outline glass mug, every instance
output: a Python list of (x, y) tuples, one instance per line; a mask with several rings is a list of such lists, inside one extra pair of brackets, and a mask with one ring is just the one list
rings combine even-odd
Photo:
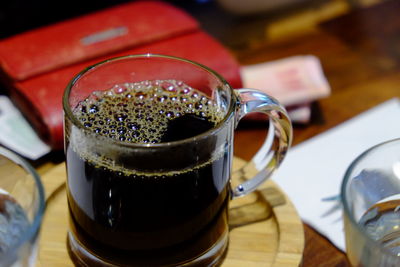
[[(228, 245), (228, 204), (231, 199), (247, 194), (267, 179), (283, 160), (292, 140), (292, 130), (290, 121), (284, 108), (274, 99), (261, 92), (249, 89), (233, 90), (220, 75), (206, 67), (188, 60), (167, 56), (147, 54), (121, 57), (103, 61), (84, 70), (71, 81), (66, 90), (63, 99), (65, 118), (65, 148), (67, 168), (67, 193), (70, 215), (70, 230), (68, 236), (68, 247), (70, 256), (77, 265), (126, 266), (138, 265), (155, 266), (211, 266), (220, 263)], [(240, 119), (249, 112), (260, 112), (269, 115), (270, 126), (265, 143), (249, 164), (260, 170), (255, 177), (233, 188), (230, 182), (233, 153), (233, 132)], [(246, 173), (247, 166), (240, 171)]]

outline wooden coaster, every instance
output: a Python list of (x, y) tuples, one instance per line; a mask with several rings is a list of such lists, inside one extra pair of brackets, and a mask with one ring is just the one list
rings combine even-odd
[[(267, 181), (258, 191), (245, 197), (236, 199), (231, 202), (230, 215), (230, 223), (231, 227), (228, 253), (222, 265), (224, 267), (235, 267), (268, 266), (281, 267), (298, 266), (301, 262), (304, 245), (304, 233), (302, 223), (293, 205), (281, 190), (271, 181)], [(72, 266), (66, 247), (66, 243), (68, 224), (68, 212), (65, 185), (66, 172), (64, 163), (52, 169), (42, 176), (42, 180), (45, 187), (47, 199), (47, 205), (40, 236), (37, 266), (48, 267)], [(234, 158), (234, 169), (238, 169), (246, 163), (242, 160)]]

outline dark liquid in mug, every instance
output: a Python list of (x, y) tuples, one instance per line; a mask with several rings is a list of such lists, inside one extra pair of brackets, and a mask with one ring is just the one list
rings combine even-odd
[[(68, 177), (68, 199), (70, 211), (71, 230), (84, 247), (111, 263), (126, 265), (142, 264), (146, 265), (169, 264), (179, 264), (197, 257), (215, 244), (223, 233), (227, 231), (227, 210), (230, 193), (228, 184), (230, 163), (230, 148), (217, 155), (211, 151), (209, 160), (181, 171), (143, 173), (110, 165), (100, 154), (96, 156), (81, 152), (82, 143), (78, 145), (71, 142), (67, 147)], [(200, 134), (211, 129), (222, 119), (216, 107), (206, 96), (182, 83), (174, 81), (141, 82), (141, 83), (118, 86), (106, 92), (97, 92), (79, 104), (74, 113), (90, 131), (122, 142), (143, 143), (156, 143), (180, 140)], [(180, 157), (172, 150), (164, 160), (168, 163)], [(215, 147), (203, 147), (204, 151)]]

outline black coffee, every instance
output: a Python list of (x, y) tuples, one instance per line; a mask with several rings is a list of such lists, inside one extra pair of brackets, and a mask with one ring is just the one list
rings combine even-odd
[[(72, 231), (83, 245), (109, 262), (125, 265), (142, 264), (149, 265), (182, 263), (198, 256), (212, 246), (227, 229), (227, 209), (230, 192), (228, 184), (230, 163), (230, 147), (216, 155), (214, 145), (201, 147), (201, 153), (203, 159), (208, 156), (208, 160), (196, 164), (197, 153), (194, 149), (189, 157), (182, 157), (182, 152), (172, 150), (166, 155), (152, 163), (137, 155), (125, 156), (121, 161), (125, 162), (124, 167), (111, 165), (104, 155), (91, 154), (81, 148), (84, 143), (74, 144), (71, 139), (67, 142), (68, 194)], [(222, 118), (221, 113), (210, 99), (198, 91), (180, 82), (172, 81), (146, 81), (139, 83), (117, 86), (109, 91), (93, 93), (87, 100), (81, 102), (74, 111), (75, 115), (87, 129), (99, 135), (126, 143), (156, 143), (176, 141), (199, 135), (213, 128)], [(175, 161), (188, 161), (190, 168), (177, 171), (169, 171), (167, 167), (160, 170), (159, 166), (179, 164)], [(146, 166), (146, 172), (125, 168), (129, 164), (136, 166)], [(151, 165), (158, 166), (152, 173)]]

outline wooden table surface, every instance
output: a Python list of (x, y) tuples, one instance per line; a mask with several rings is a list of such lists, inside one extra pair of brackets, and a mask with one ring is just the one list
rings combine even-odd
[[(344, 9), (343, 14), (310, 27), (305, 27), (303, 31), (270, 40), (258, 41), (253, 47), (232, 49), (237, 57), (242, 64), (249, 64), (273, 60), (294, 55), (307, 54), (315, 55), (320, 59), (326, 76), (332, 89), (331, 95), (327, 98), (317, 101), (313, 106), (312, 122), (308, 125), (302, 126), (294, 126), (294, 146), (347, 120), (366, 110), (375, 106), (384, 101), (394, 97), (400, 97), (400, 1), (393, 0), (361, 9)], [(305, 235), (306, 241), (303, 259), (303, 266), (350, 266), (345, 254), (336, 248), (326, 239), (305, 223)], [(252, 126), (243, 126), (236, 133), (235, 151), (236, 155), (248, 161), (261, 143), (253, 141), (261, 140), (265, 130)]]
[[(326, 76), (332, 88), (331, 96), (313, 103), (312, 120), (310, 124), (294, 127), (294, 146), (345, 121), (366, 110), (396, 96), (400, 98), (400, 0), (384, 1), (366, 8), (353, 7), (343, 0), (332, 0), (330, 1), (312, 1), (312, 5), (285, 11), (284, 17), (272, 13), (269, 18), (244, 19), (234, 20), (230, 17), (211, 16), (201, 8), (192, 9), (193, 14), (197, 16), (205, 28), (227, 45), (243, 65), (269, 61), (295, 55), (310, 54), (317, 56), (321, 61)], [(326, 239), (306, 224), (305, 235), (306, 241), (303, 259), (303, 266), (349, 266), (346, 255), (337, 249)], [(257, 124), (239, 125), (235, 138), (235, 154), (248, 161), (261, 144), (266, 130)], [(46, 161), (54, 160), (54, 154), (45, 158), (42, 162), (36, 163), (42, 174), (54, 165)], [(222, 24), (218, 27), (214, 27), (216, 21)], [(58, 154), (58, 159), (63, 157)]]

